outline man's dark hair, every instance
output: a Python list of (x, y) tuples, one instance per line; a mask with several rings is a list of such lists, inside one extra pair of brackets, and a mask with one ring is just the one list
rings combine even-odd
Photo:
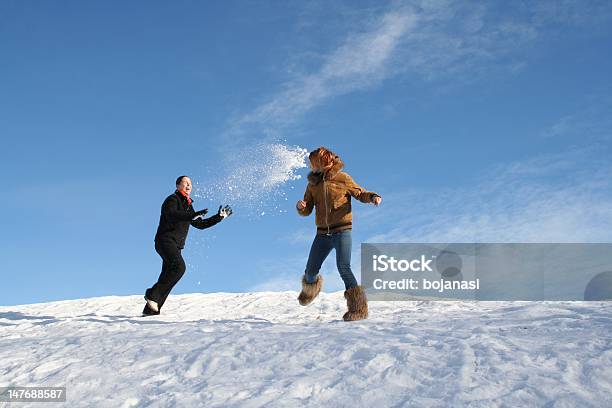
[(185, 175), (181, 175), (183, 176), (179, 176), (176, 180), (176, 185), (178, 186), (181, 182), (184, 177), (189, 177)]

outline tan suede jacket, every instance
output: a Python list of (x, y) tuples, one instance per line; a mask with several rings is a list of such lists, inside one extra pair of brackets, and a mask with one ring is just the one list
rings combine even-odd
[(316, 172), (310, 172), (308, 176), (308, 184), (303, 199), (306, 203), (306, 208), (297, 212), (303, 216), (309, 216), (314, 208), (316, 209), (315, 220), (318, 233), (332, 233), (352, 228), (351, 196), (364, 203), (371, 203), (378, 194), (364, 190), (346, 173), (341, 171), (344, 166), (343, 162), (336, 156), (334, 164), (331, 169), (324, 173)]

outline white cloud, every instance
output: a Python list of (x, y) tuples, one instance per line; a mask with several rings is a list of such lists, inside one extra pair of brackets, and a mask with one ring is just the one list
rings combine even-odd
[(313, 225), (309, 228), (301, 228), (294, 231), (290, 234), (286, 236), (279, 238), (281, 240), (289, 243), (295, 245), (303, 245), (311, 243), (315, 236), (316, 232)]
[(272, 291), (276, 292), (281, 291), (299, 291), (300, 287), (299, 278), (300, 280), (299, 274), (295, 274), (294, 276), (290, 276), (286, 274), (272, 278), (264, 281), (253, 286), (246, 290), (248, 292), (263, 292)]
[[(290, 290), (297, 291), (301, 290), (301, 279), (303, 275), (307, 261), (310, 248), (310, 245), (303, 245), (303, 252), (298, 255), (285, 254), (274, 258), (268, 258), (260, 260), (254, 268), (254, 272), (258, 277), (258, 282), (249, 288), (247, 292), (266, 291), (285, 291)], [(324, 276), (325, 281), (323, 291), (330, 292), (344, 290), (344, 286), (336, 268), (335, 257), (335, 253), (332, 252), (325, 261), (320, 271), (321, 275)], [(353, 263), (353, 272), (357, 278), (359, 275), (359, 270), (355, 268), (355, 263)], [(313, 233), (311, 239), (315, 238)]]
[[(589, 11), (597, 11), (598, 15), (591, 18), (595, 22), (610, 14), (611, 7), (602, 2), (585, 5), (571, 1), (540, 1), (533, 5), (509, 3), (495, 4), (445, 0), (425, 0), (407, 2), (394, 2), (392, 7), (381, 13), (378, 8), (351, 9), (351, 26), (366, 29), (351, 32), (341, 41), (331, 38), (322, 48), (335, 43), (340, 44), (320, 58), (310, 59), (319, 62), (317, 66), (304, 71), (292, 66), (291, 71), (303, 72), (283, 83), (252, 110), (231, 119), (225, 134), (227, 142), (239, 140), (238, 135), (249, 133), (277, 138), (284, 135), (282, 130), (299, 122), (305, 114), (334, 98), (353, 92), (371, 89), (379, 85), (386, 79), (401, 75), (427, 81), (449, 79), (442, 87), (455, 86), (475, 81), (491, 70), (513, 75), (526, 67), (524, 48), (548, 32), (549, 27), (580, 23), (589, 26)], [(319, 55), (321, 50), (296, 50), (297, 54)], [(328, 11), (328, 7), (321, 7), (321, 13)], [(329, 14), (313, 17), (330, 18)]]
[[(482, 180), (469, 187), (432, 191), (414, 191), (385, 197), (384, 218), (397, 220), (388, 231), (368, 236), (367, 242), (610, 242), (612, 238), (612, 172), (612, 166), (604, 162), (595, 160), (591, 151), (587, 149), (553, 155), (541, 156), (522, 162), (515, 162), (487, 173)], [(369, 219), (370, 227), (380, 229), (380, 219)], [(404, 203), (410, 203), (409, 209)]]
[(604, 23), (611, 17), (612, 13), (611, 3), (607, 0), (593, 0), (589, 1), (575, 0), (551, 0), (549, 1), (535, 1), (530, 4), (526, 4), (532, 11), (534, 24), (546, 24), (552, 22), (559, 22), (576, 26), (591, 26)]
[(597, 100), (591, 102), (575, 112), (564, 116), (554, 123), (540, 135), (545, 138), (568, 137), (599, 141), (612, 140), (612, 117), (609, 115), (612, 110), (612, 99), (608, 96), (596, 96)]
[(291, 82), (284, 84), (281, 91), (275, 94), (267, 101), (249, 113), (244, 115), (232, 124), (230, 134), (239, 133), (245, 126), (252, 125), (259, 126), (268, 133), (293, 123), (306, 113), (330, 98), (370, 87), (378, 83), (387, 76), (387, 65), (402, 38), (415, 24), (416, 16), (406, 10), (395, 10), (385, 14), (369, 31), (348, 36), (344, 42), (328, 56), (318, 70), (310, 74), (303, 75)]

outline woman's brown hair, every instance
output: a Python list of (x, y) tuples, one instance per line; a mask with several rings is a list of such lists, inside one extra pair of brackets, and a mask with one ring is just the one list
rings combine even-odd
[(320, 169), (324, 171), (329, 170), (333, 165), (335, 161), (336, 155), (332, 151), (322, 146), (309, 153), (309, 159), (313, 167)]

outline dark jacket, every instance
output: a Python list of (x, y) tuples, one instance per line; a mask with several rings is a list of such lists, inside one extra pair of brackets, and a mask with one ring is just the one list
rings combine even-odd
[(318, 233), (332, 233), (352, 228), (352, 216), (351, 197), (363, 203), (371, 203), (378, 194), (365, 190), (360, 186), (346, 173), (342, 171), (344, 164), (339, 157), (335, 155), (333, 166), (324, 173), (312, 172), (308, 173), (308, 183), (303, 199), (306, 203), (306, 208), (297, 212), (303, 216), (309, 216), (315, 208), (315, 221)]
[(206, 219), (199, 219), (195, 221), (192, 220), (195, 215), (194, 207), (189, 204), (187, 198), (177, 191), (175, 193), (167, 197), (162, 205), (159, 224), (155, 238), (155, 241), (170, 241), (176, 243), (177, 247), (181, 249), (184, 247), (190, 225), (196, 228), (201, 229), (209, 228), (223, 219), (218, 214)]

